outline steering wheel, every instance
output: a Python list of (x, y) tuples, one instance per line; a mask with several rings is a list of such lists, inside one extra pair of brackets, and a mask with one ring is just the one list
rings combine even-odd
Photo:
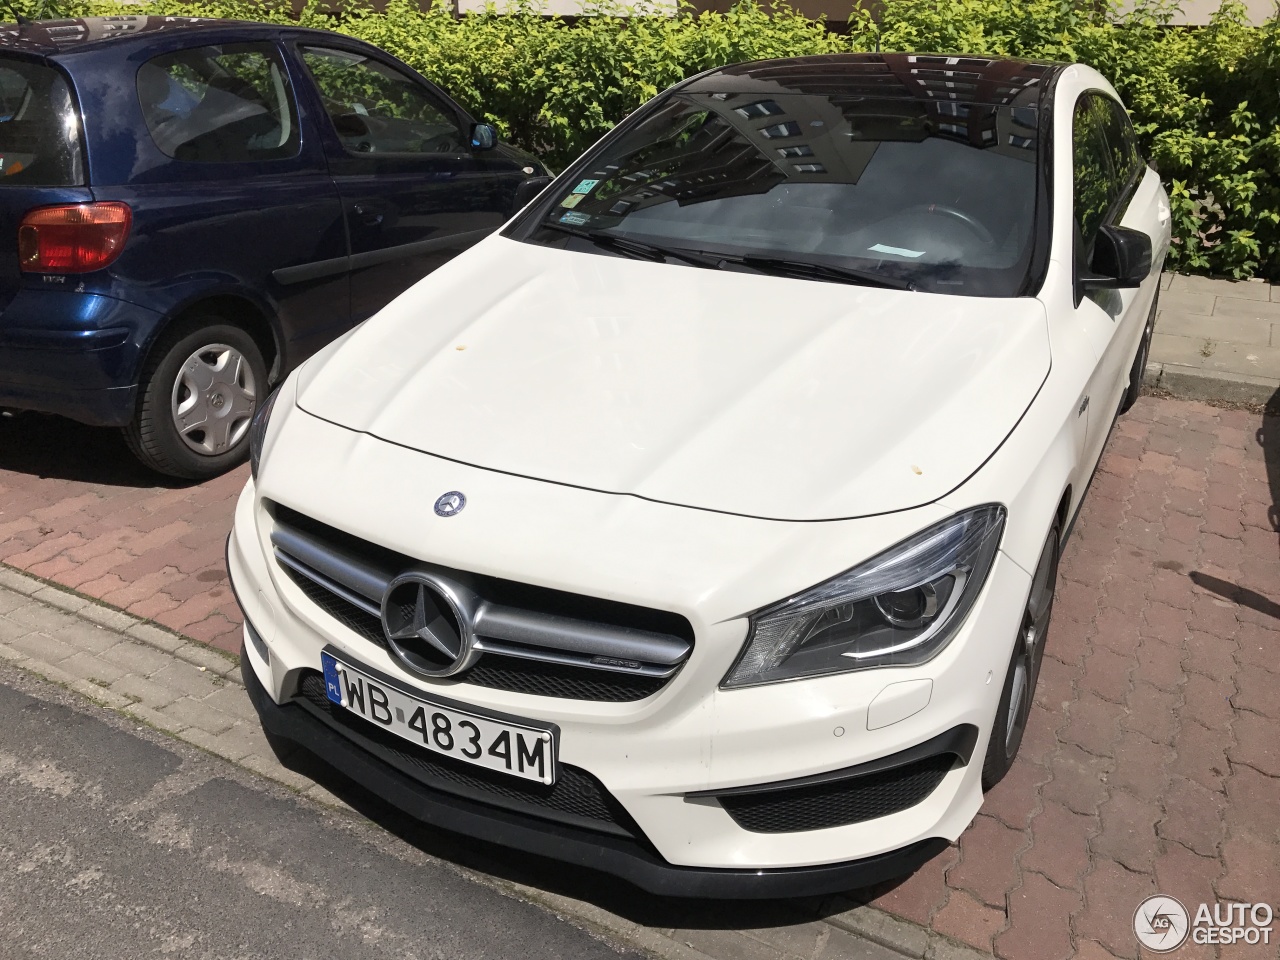
[(903, 212), (922, 211), (929, 214), (941, 214), (958, 221), (968, 228), (978, 239), (987, 244), (995, 244), (996, 240), (987, 228), (968, 214), (956, 208), (941, 204), (935, 203), (931, 204), (918, 204)]

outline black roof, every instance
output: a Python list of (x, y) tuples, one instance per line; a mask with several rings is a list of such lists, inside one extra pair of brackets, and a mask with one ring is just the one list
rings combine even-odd
[(36, 21), (24, 24), (0, 24), (0, 49), (19, 50), (36, 54), (49, 55), (93, 48), (122, 41), (178, 32), (183, 33), (253, 31), (272, 29), (271, 25), (243, 21), (209, 18), (123, 15)]
[(696, 77), (682, 89), (693, 92), (781, 94), (792, 93), (846, 98), (909, 99), (993, 104), (1026, 103), (1030, 95), (1036, 99), (1065, 64), (1012, 58), (938, 54), (884, 54), (862, 53), (825, 55), (750, 62), (728, 66)]

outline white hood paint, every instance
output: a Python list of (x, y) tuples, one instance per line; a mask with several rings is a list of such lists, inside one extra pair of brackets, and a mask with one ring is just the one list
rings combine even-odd
[(819, 520), (862, 516), (924, 505), (956, 488), (996, 450), (1031, 402), (1050, 369), (1050, 352), (1044, 310), (1036, 300), (951, 297), (686, 267), (539, 247), (493, 236), (424, 279), (347, 337), (337, 352), (325, 351), (305, 367), (299, 383), (299, 405), (316, 416), (397, 444), (486, 469), (680, 505), (781, 520)]

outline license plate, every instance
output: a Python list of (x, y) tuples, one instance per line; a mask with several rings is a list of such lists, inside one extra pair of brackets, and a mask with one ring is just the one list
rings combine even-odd
[(555, 783), (557, 746), (554, 730), (514, 722), (406, 692), (381, 678), (321, 652), (321, 658), (327, 696), (331, 702), (427, 750), (471, 764), (548, 785)]

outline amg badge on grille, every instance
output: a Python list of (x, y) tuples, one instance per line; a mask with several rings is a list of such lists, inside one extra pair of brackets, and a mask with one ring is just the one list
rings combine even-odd
[(434, 510), (437, 515), (443, 517), (451, 517), (460, 512), (466, 506), (466, 497), (461, 491), (451, 491), (439, 496), (434, 505)]

